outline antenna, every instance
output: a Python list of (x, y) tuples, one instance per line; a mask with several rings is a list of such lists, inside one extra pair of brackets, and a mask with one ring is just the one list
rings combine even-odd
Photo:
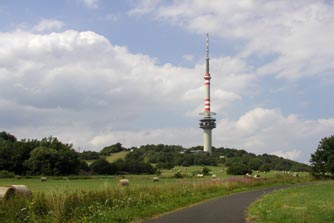
[(207, 33), (206, 36), (206, 59), (209, 59), (209, 33)]

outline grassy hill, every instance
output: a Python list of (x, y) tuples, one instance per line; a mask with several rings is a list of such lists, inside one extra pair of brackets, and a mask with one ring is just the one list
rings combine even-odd
[(124, 159), (125, 157), (129, 152), (130, 151), (123, 151), (119, 152), (110, 154), (112, 155), (106, 156), (106, 160), (111, 163), (119, 159)]

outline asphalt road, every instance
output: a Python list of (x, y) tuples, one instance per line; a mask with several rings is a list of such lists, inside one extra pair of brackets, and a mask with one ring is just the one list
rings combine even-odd
[(284, 187), (275, 187), (256, 190), (239, 193), (226, 196), (210, 200), (206, 202), (201, 203), (191, 207), (179, 210), (175, 212), (167, 214), (157, 218), (146, 221), (143, 223), (245, 223), (245, 211), (248, 206), (258, 198), (267, 193)]

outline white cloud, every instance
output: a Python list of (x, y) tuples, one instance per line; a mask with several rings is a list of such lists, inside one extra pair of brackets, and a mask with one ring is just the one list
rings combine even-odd
[(307, 76), (323, 76), (328, 79), (334, 79), (331, 74), (334, 69), (333, 59), (334, 57), (334, 45), (331, 43), (334, 38), (334, 6), (333, 2), (305, 0), (297, 1), (278, 1), (274, 0), (246, 1), (242, 0), (232, 1), (228, 1), (214, 0), (210, 1), (190, 0), (184, 1), (174, 1), (168, 4), (141, 5), (137, 7), (145, 14), (149, 14), (151, 18), (167, 21), (175, 25), (180, 26), (192, 32), (203, 34), (209, 32), (214, 36), (219, 36), (225, 39), (237, 39), (244, 42), (244, 46), (239, 47), (239, 56), (243, 58), (258, 55), (268, 58), (268, 62), (263, 66), (259, 66), (258, 75), (271, 74), (283, 78), (295, 80)]
[(307, 162), (310, 158), (310, 154), (314, 152), (317, 147), (318, 141), (325, 136), (332, 134), (331, 131), (334, 127), (334, 119), (304, 120), (293, 114), (285, 116), (278, 110), (260, 108), (256, 108), (249, 111), (243, 115), (237, 120), (222, 119), (217, 123), (216, 140), (216, 144), (239, 148), (243, 148), (249, 151), (257, 153), (270, 153), (285, 156), (283, 157), (296, 159), (300, 161)]
[(87, 8), (95, 9), (99, 7), (99, 0), (79, 0), (80, 2), (84, 4)]
[[(145, 55), (129, 53), (126, 47), (112, 45), (106, 38), (93, 32), (80, 32), (72, 30), (58, 33), (40, 34), (18, 31), (7, 33), (0, 33), (0, 101), (4, 106), (0, 106), (0, 128), (12, 130), (21, 134), (24, 130), (28, 129), (29, 133), (37, 133), (32, 138), (50, 135), (56, 133), (66, 132), (70, 135), (75, 129), (79, 132), (86, 128), (87, 133), (82, 135), (93, 137), (100, 132), (121, 129), (150, 128), (156, 124), (144, 115), (153, 111), (157, 119), (166, 119), (165, 115), (172, 112), (181, 115), (193, 111), (198, 106), (202, 89), (203, 81), (204, 62), (192, 68), (177, 67), (170, 64), (157, 65), (153, 59)], [(219, 99), (221, 104), (228, 104), (241, 98), (244, 93), (250, 88), (253, 77), (250, 69), (241, 62), (230, 58), (212, 58), (212, 63), (218, 66), (212, 70), (212, 75), (216, 83), (213, 93)], [(77, 139), (73, 142), (79, 142), (78, 146), (82, 146), (82, 139)], [(225, 71), (221, 70), (221, 66), (226, 67)], [(191, 91), (197, 92), (192, 97)], [(134, 124), (137, 122), (146, 124)]]
[(136, 3), (136, 7), (132, 9), (127, 13), (130, 15), (140, 15), (148, 13), (152, 11), (160, 2), (160, 0), (142, 0), (137, 2)]
[[(307, 162), (310, 158), (310, 154), (316, 150), (318, 141), (325, 136), (330, 135), (331, 131), (334, 127), (334, 119), (304, 120), (293, 114), (285, 116), (278, 110), (258, 108), (249, 111), (236, 120), (222, 119), (217, 121), (217, 129), (213, 129), (213, 142), (214, 146), (218, 147), (222, 146), (226, 147), (242, 149), (259, 154), (267, 153), (284, 157), (289, 159)], [(164, 129), (155, 129), (133, 130), (120, 131), (114, 130), (105, 133), (101, 133), (93, 138), (89, 143), (94, 147), (99, 147), (117, 142), (121, 142), (128, 147), (146, 144), (156, 144), (160, 143), (171, 144), (178, 144), (189, 147), (202, 144), (202, 132), (199, 128), (177, 129), (166, 128)]]
[[(52, 135), (83, 149), (97, 149), (119, 141), (126, 146), (135, 146), (152, 143), (180, 144), (186, 146), (194, 146), (202, 143), (202, 132), (197, 126), (188, 128), (177, 120), (168, 120), (170, 115), (175, 114), (183, 119), (182, 114), (186, 115), (203, 109), (202, 100), (204, 62), (191, 68), (176, 67), (170, 64), (157, 65), (154, 60), (146, 55), (129, 53), (128, 48), (114, 45), (106, 38), (93, 32), (81, 32), (70, 30), (61, 33), (35, 34), (19, 31), (8, 33), (0, 33), (0, 107), (0, 128), (9, 131), (20, 138), (38, 138)], [(283, 115), (279, 109), (274, 110), (262, 108), (254, 108), (234, 120), (228, 117), (221, 119), (218, 115), (217, 127), (214, 131), (214, 145), (244, 149), (251, 152), (281, 154), (289, 158), (295, 158), (302, 161), (307, 161), (311, 152), (315, 150), (317, 142), (323, 137), (329, 135), (334, 126), (334, 119), (304, 120), (296, 115)], [(220, 112), (233, 102), (242, 100), (244, 96), (253, 93), (257, 76), (253, 74), (253, 68), (244, 63), (241, 59), (224, 57), (211, 59), (212, 93), (215, 101), (213, 111)], [(155, 125), (159, 120), (167, 120), (168, 125)], [(196, 112), (195, 124), (199, 117)], [(175, 122), (180, 127), (176, 129)]]
[(114, 131), (94, 137), (89, 143), (95, 147), (100, 147), (106, 145), (108, 145), (113, 142), (122, 142), (125, 146), (129, 147), (150, 144), (169, 144), (174, 145), (193, 146), (198, 145), (201, 141), (201, 133), (198, 129), (190, 128), (186, 129), (178, 128), (166, 128), (164, 129), (146, 129), (135, 131)]
[(272, 153), (272, 154), (276, 155), (280, 157), (284, 157), (291, 160), (295, 160), (301, 155), (302, 151), (298, 150), (293, 150), (289, 151), (276, 151)]
[(55, 31), (59, 30), (65, 26), (63, 25), (65, 25), (63, 21), (52, 19), (42, 19), (37, 25), (33, 27), (33, 31), (40, 32), (51, 31)]

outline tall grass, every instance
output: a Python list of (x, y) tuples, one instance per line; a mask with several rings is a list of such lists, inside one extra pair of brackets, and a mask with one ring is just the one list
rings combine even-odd
[(274, 223), (325, 223), (334, 222), (334, 181), (328, 181), (305, 186), (304, 186), (277, 191), (267, 195), (251, 205), (248, 210), (248, 222), (265, 223), (269, 222)]
[(199, 181), (189, 180), (182, 180), (169, 184), (127, 187), (113, 186), (106, 184), (104, 188), (100, 190), (82, 190), (65, 192), (61, 193), (54, 191), (47, 193), (35, 193), (32, 198), (23, 198), (17, 197), (9, 201), (3, 200), (0, 201), (0, 219), (4, 222), (55, 222), (53, 223), (68, 222), (72, 223), (79, 222), (130, 222), (136, 220), (143, 219), (195, 203), (210, 198), (234, 192), (247, 190), (263, 186), (274, 185), (285, 183), (295, 183), (305, 180), (304, 178), (288, 177), (281, 178), (261, 179), (233, 178), (219, 181), (203, 180)]

